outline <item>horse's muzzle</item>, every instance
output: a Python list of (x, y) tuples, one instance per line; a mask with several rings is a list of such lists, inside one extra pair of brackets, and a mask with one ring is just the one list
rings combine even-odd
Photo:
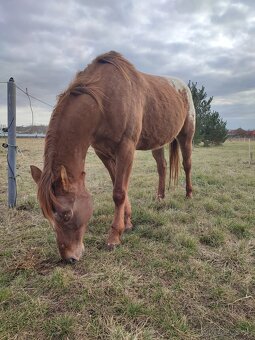
[(68, 264), (72, 264), (71, 265), (75, 264), (78, 260), (78, 259), (72, 257), (67, 259), (64, 261)]

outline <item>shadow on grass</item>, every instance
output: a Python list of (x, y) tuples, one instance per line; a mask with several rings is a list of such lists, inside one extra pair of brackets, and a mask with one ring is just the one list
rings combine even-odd
[(25, 254), (18, 256), (13, 255), (12, 261), (12, 265), (7, 267), (8, 272), (13, 274), (14, 277), (22, 273), (34, 271), (41, 275), (46, 275), (48, 274), (57, 267), (63, 267), (68, 266), (66, 262), (56, 257), (47, 257), (49, 258), (42, 257), (42, 254), (35, 249), (29, 249)]

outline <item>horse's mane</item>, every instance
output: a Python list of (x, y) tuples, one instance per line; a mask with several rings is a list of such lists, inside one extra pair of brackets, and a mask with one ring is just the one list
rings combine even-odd
[(73, 81), (69, 85), (67, 89), (58, 96), (58, 101), (56, 106), (53, 112), (53, 115), (62, 110), (65, 103), (65, 99), (72, 95), (76, 96), (84, 94), (90, 95), (97, 103), (101, 111), (103, 111), (103, 104), (102, 102), (105, 97), (105, 95), (100, 85), (100, 73), (97, 72), (100, 65), (105, 64), (110, 64), (114, 66), (123, 76), (127, 80), (129, 84), (133, 75), (136, 79), (138, 76), (138, 72), (132, 64), (127, 60), (119, 53), (114, 51), (110, 51), (95, 58), (84, 70), (77, 73)]
[(95, 58), (84, 70), (77, 73), (73, 81), (69, 85), (67, 89), (58, 96), (57, 103), (53, 111), (46, 136), (45, 140), (44, 159), (44, 167), (38, 188), (38, 197), (43, 213), (49, 220), (53, 221), (53, 206), (58, 206), (59, 204), (55, 195), (53, 186), (57, 178), (54, 177), (53, 168), (53, 163), (58, 151), (55, 148), (57, 136), (56, 131), (56, 127), (58, 124), (58, 119), (62, 112), (70, 96), (77, 96), (86, 94), (92, 97), (98, 105), (100, 111), (104, 111), (103, 101), (106, 97), (100, 85), (100, 72), (97, 71), (101, 68), (103, 73), (102, 64), (112, 64), (130, 85), (132, 78), (138, 78), (138, 72), (133, 65), (120, 54), (114, 51), (110, 51)]
[(45, 138), (44, 157), (44, 166), (40, 181), (38, 187), (38, 199), (40, 203), (43, 214), (47, 218), (52, 222), (53, 220), (53, 206), (58, 206), (58, 204), (54, 191), (53, 185), (55, 181), (53, 170), (53, 162), (56, 156), (57, 152), (55, 148), (55, 143), (57, 136), (52, 127), (56, 120), (54, 114), (55, 109), (52, 115), (47, 133)]
[(119, 53), (114, 51), (109, 52), (101, 55), (96, 58), (92, 63), (92, 65), (99, 64), (104, 64), (106, 63), (114, 65), (120, 72), (129, 83), (130, 83), (131, 79), (131, 75), (137, 77), (138, 72), (137, 71), (133, 65)]

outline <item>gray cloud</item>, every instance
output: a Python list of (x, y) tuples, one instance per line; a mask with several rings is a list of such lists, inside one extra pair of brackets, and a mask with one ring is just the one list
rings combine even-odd
[[(99, 0), (67, 0), (63, 2), (25, 0), (21, 1), (10, 0), (0, 3), (0, 36), (1, 46), (0, 51), (1, 81), (7, 81), (11, 75), (22, 88), (28, 88), (32, 94), (54, 105), (56, 95), (66, 87), (77, 71), (84, 68), (97, 55), (109, 50), (116, 50), (120, 52), (142, 71), (155, 74), (170, 74), (181, 78), (186, 81), (198, 82), (199, 86), (204, 85), (209, 96), (214, 95), (215, 108), (228, 122), (229, 127), (255, 128), (255, 104), (253, 100), (255, 85), (255, 3), (251, 0), (238, 1), (222, 0), (182, 0), (176, 1), (154, 0), (141, 1), (129, 0), (120, 1), (114, 0), (107, 1)], [(18, 124), (30, 124), (30, 116), (27, 99), (22, 93), (18, 93), (17, 101), (19, 106)], [(33, 102), (37, 123), (48, 122), (51, 110), (38, 103)], [(0, 124), (4, 123), (6, 111), (5, 102), (6, 98), (4, 85), (0, 83)]]

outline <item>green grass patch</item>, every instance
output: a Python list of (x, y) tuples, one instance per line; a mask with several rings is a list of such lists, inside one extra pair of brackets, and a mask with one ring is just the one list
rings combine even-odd
[(252, 234), (251, 233), (251, 226), (247, 223), (240, 221), (233, 221), (229, 226), (229, 230), (240, 239), (246, 238), (250, 238)]
[(224, 244), (224, 233), (221, 231), (216, 229), (211, 231), (210, 231), (201, 235), (199, 239), (202, 244), (213, 247), (218, 247)]
[(74, 335), (75, 319), (67, 315), (61, 315), (52, 318), (44, 323), (45, 333), (46, 337), (50, 339), (65, 339), (72, 338)]
[[(186, 200), (184, 174), (182, 170), (178, 187), (167, 190), (165, 200), (158, 202), (156, 196), (158, 179), (155, 162), (150, 152), (136, 152), (129, 190), (129, 197), (132, 205), (134, 230), (123, 235), (121, 245), (110, 253), (105, 246), (108, 232), (113, 219), (112, 184), (106, 169), (90, 149), (86, 159), (86, 185), (94, 199), (94, 213), (84, 238), (85, 252), (81, 261), (73, 266), (60, 263), (54, 230), (42, 216), (36, 197), (36, 187), (30, 175), (28, 165), (33, 164), (42, 167), (43, 140), (18, 140), (19, 147), (24, 150), (22, 159), (18, 156), (19, 177), (18, 182), (18, 208), (13, 210), (6, 209), (6, 163), (0, 162), (1, 185), (0, 196), (0, 339), (107, 339), (111, 340), (206, 339), (251, 339), (255, 338), (254, 315), (255, 242), (254, 203), (255, 167), (247, 164), (248, 144), (227, 141), (222, 147), (198, 148), (193, 149), (193, 165), (192, 174), (194, 193), (193, 200)], [(255, 149), (255, 142), (250, 145)]]

